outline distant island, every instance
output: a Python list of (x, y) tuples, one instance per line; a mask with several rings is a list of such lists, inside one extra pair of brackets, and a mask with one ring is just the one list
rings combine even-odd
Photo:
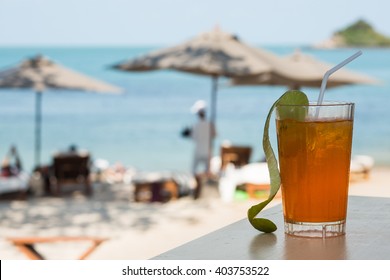
[(390, 47), (390, 37), (383, 35), (376, 31), (370, 24), (363, 20), (358, 20), (358, 21), (347, 27), (341, 30), (335, 32), (331, 38), (314, 46), (316, 48), (332, 48), (355, 47)]

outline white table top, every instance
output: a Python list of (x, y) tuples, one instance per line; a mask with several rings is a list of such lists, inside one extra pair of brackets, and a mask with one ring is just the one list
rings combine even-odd
[(349, 196), (346, 235), (324, 239), (295, 237), (284, 234), (282, 206), (279, 205), (264, 211), (263, 216), (271, 219), (278, 227), (276, 232), (269, 234), (262, 233), (254, 229), (246, 219), (237, 222), (185, 244), (155, 257), (156, 260), (211, 260), (215, 259), (228, 260), (263, 259), (273, 260), (296, 259), (379, 259), (390, 260), (390, 198)]

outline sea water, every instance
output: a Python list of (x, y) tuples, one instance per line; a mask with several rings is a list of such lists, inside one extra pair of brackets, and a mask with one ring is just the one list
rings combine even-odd
[[(193, 124), (196, 120), (196, 116), (191, 114), (190, 108), (195, 101), (203, 99), (210, 104), (211, 77), (170, 71), (132, 72), (123, 72), (110, 69), (111, 65), (161, 47), (84, 47), (76, 48), (50, 47), (0, 48), (0, 70), (15, 65), (25, 58), (38, 54), (42, 54), (69, 68), (123, 88), (125, 92), (121, 95), (101, 94), (59, 90), (44, 92), (42, 100), (42, 163), (49, 164), (54, 152), (65, 149), (72, 144), (89, 151), (94, 159), (106, 159), (112, 164), (117, 163), (143, 170), (161, 171), (166, 170), (190, 171), (194, 144), (180, 135), (182, 129)], [(352, 154), (364, 154), (373, 156), (377, 165), (390, 165), (390, 49), (363, 49), (363, 55), (347, 66), (348, 69), (369, 75), (382, 81), (382, 85), (350, 85), (327, 90), (325, 94), (325, 100), (351, 101), (356, 103), (353, 145)], [(262, 142), (263, 127), (266, 115), (273, 102), (288, 89), (281, 86), (228, 86), (228, 79), (220, 79), (219, 84), (217, 108), (217, 138), (214, 145), (214, 154), (218, 156), (220, 146), (225, 140), (235, 145), (248, 145), (253, 147), (252, 161), (263, 159)], [(35, 94), (33, 89), (0, 89), (0, 157), (3, 158), (12, 144), (16, 145), (27, 170), (31, 170), (34, 163), (34, 130)], [(350, 49), (326, 50), (304, 49), (302, 51), (328, 63), (335, 64), (357, 51)], [(279, 55), (290, 55), (298, 46), (261, 46)], [(302, 88), (312, 101), (317, 99), (319, 89)], [(276, 135), (272, 140), (276, 148)]]

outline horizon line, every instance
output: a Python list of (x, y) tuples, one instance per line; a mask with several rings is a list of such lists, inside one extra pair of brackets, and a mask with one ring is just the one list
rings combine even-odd
[[(109, 47), (116, 48), (137, 47), (141, 48), (150, 47), (163, 47), (168, 46), (166, 47), (172, 46), (177, 44), (153, 43), (149, 44), (0, 44), (0, 48), (32, 48), (36, 47), (45, 48), (88, 48), (92, 47), (101, 48), (111, 48)], [(313, 45), (312, 43), (257, 43), (253, 44), (251, 45), (258, 46), (292, 46), (297, 47), (295, 46), (309, 47)]]

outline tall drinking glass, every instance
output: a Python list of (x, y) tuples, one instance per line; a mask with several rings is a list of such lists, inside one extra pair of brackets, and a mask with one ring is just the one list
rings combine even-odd
[(276, 107), (276, 121), (281, 182), (285, 229), (285, 233), (297, 236), (316, 237), (328, 237), (341, 235), (345, 233), (345, 228), (347, 209), (349, 176), (353, 127), (354, 103), (326, 102), (321, 105), (311, 104), (307, 106), (295, 105), (281, 105)]

